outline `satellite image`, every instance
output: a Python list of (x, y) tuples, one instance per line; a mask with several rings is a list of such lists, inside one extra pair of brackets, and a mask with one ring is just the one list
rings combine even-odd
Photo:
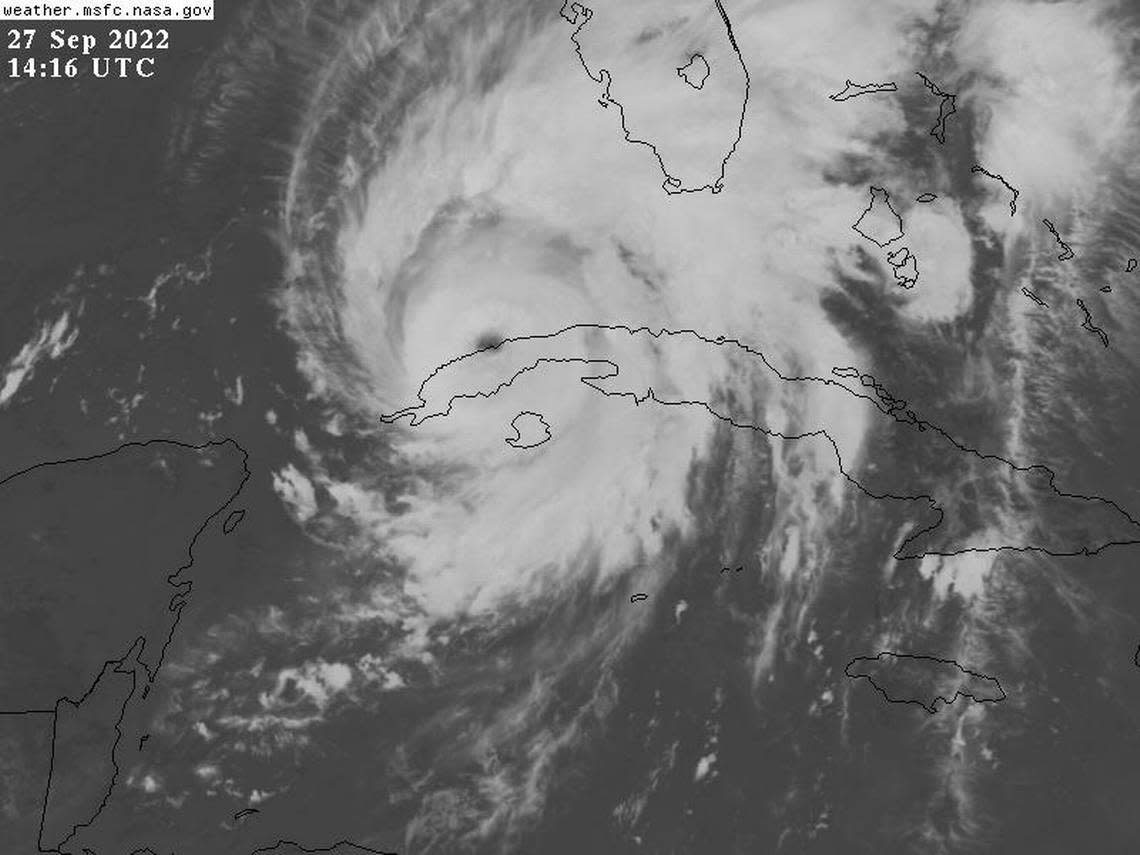
[(208, 0), (185, 4), (0, 3), (0, 855), (764, 855), (1114, 855), (1140, 852), (1140, 381), (1140, 2), (1120, 0)]

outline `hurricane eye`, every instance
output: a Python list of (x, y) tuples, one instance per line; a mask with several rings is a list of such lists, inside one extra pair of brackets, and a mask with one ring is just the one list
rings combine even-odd
[(494, 330), (489, 330), (482, 333), (475, 339), (474, 346), (474, 350), (480, 351), (491, 349), (497, 347), (503, 343), (504, 337)]

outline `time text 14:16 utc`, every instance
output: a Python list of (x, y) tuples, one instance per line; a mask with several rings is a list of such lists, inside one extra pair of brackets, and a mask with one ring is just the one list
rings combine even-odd
[(155, 59), (151, 57), (110, 57), (98, 56), (65, 58), (56, 56), (46, 59), (30, 57), (24, 59), (12, 58), (7, 61), (7, 77), (12, 78), (78, 78), (82, 73), (97, 78), (149, 78), (155, 75)]

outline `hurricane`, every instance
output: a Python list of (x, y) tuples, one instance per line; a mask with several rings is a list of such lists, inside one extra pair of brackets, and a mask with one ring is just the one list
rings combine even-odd
[[(274, 340), (275, 356), (216, 357), (218, 416), (199, 418), (203, 431), (265, 437), (251, 457), (288, 533), (251, 549), (237, 595), (193, 593), (147, 711), (150, 747), (127, 763), (109, 809), (129, 845), (190, 852), (246, 851), (281, 840), (412, 853), (1077, 851), (1095, 828), (1111, 852), (1140, 834), (1125, 805), (1136, 784), (1140, 590), (1127, 544), (1140, 542), (1140, 483), (1135, 478), (1137, 277), (1125, 265), (1140, 249), (1140, 19), (1128, 3), (682, 0), (579, 3), (447, 0), (256, 0), (233, 7), (169, 116), (161, 174), (190, 223), (242, 223), (236, 237), (190, 241), (153, 286), (150, 305), (205, 283), (251, 296), (250, 334)], [(843, 670), (849, 660), (886, 651), (928, 654), (1001, 679), (1002, 701), (898, 712)], [(47, 371), (47, 347), (67, 330), (48, 319), (7, 382)], [(207, 317), (211, 295), (178, 299), (183, 318)], [(234, 267), (243, 242), (272, 260)], [(1102, 765), (1094, 775), (1068, 753), (1074, 744)], [(829, 99), (854, 81), (882, 90)]]

